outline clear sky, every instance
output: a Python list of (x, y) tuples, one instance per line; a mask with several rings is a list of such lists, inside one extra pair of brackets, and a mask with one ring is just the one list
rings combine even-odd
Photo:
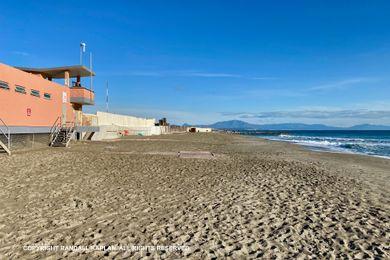
[(120, 113), (148, 117), (166, 117), (175, 123), (210, 123), (223, 120), (239, 119), (254, 123), (303, 122), (344, 126), (363, 123), (390, 124), (390, 1), (169, 1), (4, 1), (0, 2), (0, 62), (11, 65), (41, 67), (79, 64), (79, 41), (87, 42), (86, 64), (88, 52), (92, 50), (94, 58), (96, 106), (87, 108), (89, 112), (105, 109), (105, 82), (109, 81), (110, 111)]

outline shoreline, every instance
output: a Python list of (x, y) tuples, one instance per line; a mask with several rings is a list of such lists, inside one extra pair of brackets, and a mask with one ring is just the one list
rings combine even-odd
[[(390, 257), (390, 251), (388, 247), (390, 215), (390, 160), (356, 155), (313, 152), (291, 143), (278, 142), (247, 136), (215, 133), (197, 134), (176, 134), (150, 137), (130, 136), (119, 140), (99, 142), (83, 142), (72, 144), (70, 148), (50, 148), (18, 153), (2, 158), (3, 167), (0, 171), (0, 182), (5, 184), (0, 193), (0, 204), (3, 210), (0, 214), (0, 258), (95, 257), (204, 258), (297, 258), (301, 257), (342, 258), (349, 256), (357, 258)], [(79, 245), (81, 250), (46, 251), (32, 250), (36, 244), (63, 246)], [(132, 251), (132, 246), (154, 247), (153, 251)], [(121, 251), (109, 250), (103, 246), (119, 246), (128, 250)], [(173, 245), (182, 247), (186, 250), (170, 251), (166, 249)], [(179, 151), (187, 151), (184, 158), (177, 155)], [(93, 246), (100, 249), (86, 251)], [(208, 151), (213, 156), (205, 156)]]
[[(359, 137), (352, 137), (350, 141), (348, 137), (327, 136), (315, 135), (311, 136), (291, 135), (291, 136), (299, 139), (289, 139), (275, 138), (274, 135), (269, 136), (257, 135), (249, 135), (245, 132), (237, 134), (244, 136), (252, 136), (258, 138), (272, 141), (276, 141), (294, 144), (298, 145), (312, 151), (321, 152), (335, 153), (340, 154), (351, 154), (362, 155), (386, 159), (390, 159), (390, 155), (384, 155), (367, 151), (355, 151), (352, 149), (342, 147), (342, 145), (350, 145), (351, 141), (354, 146), (356, 140), (363, 141), (371, 141), (376, 139), (366, 139)], [(309, 139), (311, 138), (315, 138), (322, 139), (322, 141), (315, 140), (314, 142)], [(302, 136), (308, 138), (307, 140), (303, 139), (301, 141)], [(363, 146), (366, 145), (372, 146), (363, 142)], [(331, 143), (333, 142), (338, 142), (337, 145)], [(316, 131), (306, 131), (311, 133)], [(288, 137), (291, 134), (286, 133)], [(304, 131), (295, 131), (298, 132), (306, 132)], [(339, 143), (343, 141), (347, 143)], [(321, 144), (324, 142), (329, 144)], [(327, 132), (333, 132), (331, 131), (324, 131)], [(324, 132), (323, 130), (318, 132)], [(361, 132), (360, 130), (355, 132)], [(382, 130), (378, 132), (383, 132)], [(382, 140), (387, 140), (386, 138)], [(361, 143), (357, 144), (359, 146)], [(341, 139), (342, 141), (338, 141)], [(378, 144), (379, 146), (382, 144)]]

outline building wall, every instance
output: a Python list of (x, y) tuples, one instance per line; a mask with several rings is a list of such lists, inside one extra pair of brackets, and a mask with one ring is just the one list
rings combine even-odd
[[(9, 126), (28, 126), (32, 127), (37, 126), (52, 126), (56, 119), (62, 115), (63, 105), (66, 112), (66, 121), (74, 121), (74, 112), (70, 100), (70, 88), (45, 79), (40, 76), (25, 72), (10, 66), (0, 63), (0, 81), (8, 82), (10, 90), (0, 89), (0, 118)], [(19, 93), (15, 91), (15, 85), (23, 86), (26, 90), (26, 94)], [(40, 91), (40, 97), (32, 96), (30, 93), (31, 89)], [(44, 99), (44, 93), (48, 93), (52, 96), (50, 100)]]

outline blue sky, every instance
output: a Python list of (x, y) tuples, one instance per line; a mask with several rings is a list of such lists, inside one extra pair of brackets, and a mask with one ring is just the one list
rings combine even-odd
[(110, 1), (49, 1), (0, 1), (0, 62), (17, 66), (46, 67), (79, 64), (79, 41), (87, 42), (87, 53), (92, 50), (94, 58), (96, 106), (87, 108), (89, 112), (105, 109), (105, 82), (109, 80), (110, 92), (110, 111), (120, 113), (148, 117), (166, 117), (176, 123), (210, 123), (223, 120), (239, 119), (254, 123), (273, 123), (288, 122), (321, 123), (342, 126), (364, 123), (390, 124), (390, 1)]

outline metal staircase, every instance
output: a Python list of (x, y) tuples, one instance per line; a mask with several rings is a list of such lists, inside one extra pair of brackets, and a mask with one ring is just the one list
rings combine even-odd
[(0, 119), (0, 154), (1, 152), (5, 152), (9, 155), (11, 155), (11, 139), (10, 130), (9, 128), (1, 118)]
[(68, 147), (70, 141), (73, 137), (75, 132), (75, 127), (74, 122), (67, 122), (64, 124), (62, 124), (61, 119), (59, 116), (51, 128), (50, 142), (49, 146), (56, 147)]

